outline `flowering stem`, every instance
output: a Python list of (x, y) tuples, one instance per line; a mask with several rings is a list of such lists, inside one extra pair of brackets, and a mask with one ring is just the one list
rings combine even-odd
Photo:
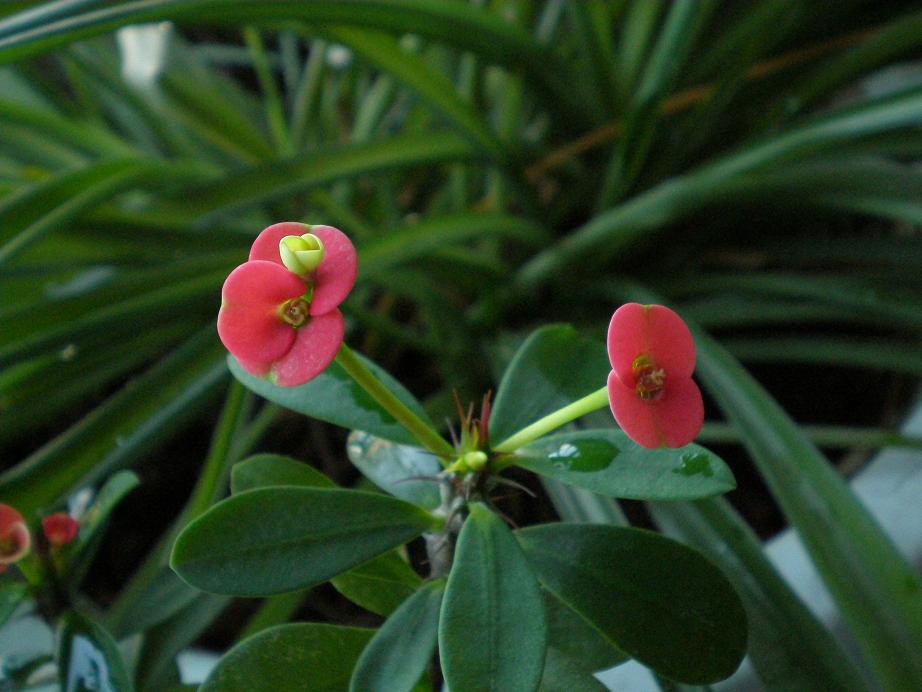
[(420, 444), (439, 457), (447, 459), (456, 456), (455, 449), (429, 425), (421, 419), (392, 393), (344, 343), (335, 361), (380, 405), (399, 423), (413, 435)]
[(608, 406), (608, 394), (607, 387), (603, 387), (598, 390), (540, 419), (507, 438), (493, 448), (494, 452), (509, 453), (527, 445), (546, 434), (589, 413)]

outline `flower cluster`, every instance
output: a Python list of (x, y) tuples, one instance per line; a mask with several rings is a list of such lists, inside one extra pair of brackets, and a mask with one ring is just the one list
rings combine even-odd
[(354, 286), (357, 274), (357, 254), (351, 242), (339, 229), (328, 226), (310, 226), (293, 222), (282, 222), (264, 229), (252, 244), (248, 261), (234, 270), (225, 280), (217, 326), (221, 340), (245, 370), (256, 376), (267, 377), (278, 385), (292, 387), (306, 383), (324, 371), (340, 351), (344, 335), (344, 321), (338, 307)]
[(630, 303), (620, 307), (611, 318), (607, 340), (608, 356), (613, 369), (608, 378), (609, 401), (614, 417), (625, 433), (638, 444), (646, 448), (681, 447), (692, 442), (702, 428), (704, 412), (700, 390), (691, 377), (695, 368), (696, 354), (693, 338), (687, 326), (675, 312), (663, 306)]

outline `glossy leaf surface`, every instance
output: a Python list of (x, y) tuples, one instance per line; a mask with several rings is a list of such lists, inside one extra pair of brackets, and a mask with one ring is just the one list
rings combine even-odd
[(353, 673), (349, 689), (353, 692), (412, 692), (417, 682), (426, 671), (436, 647), (438, 636), (439, 614), (445, 587), (445, 580), (437, 580), (426, 584), (400, 606), (380, 628), (362, 654)]
[(512, 533), (501, 519), (481, 504), (473, 504), (459, 536), (456, 552), (443, 603), (439, 625), (439, 647), (441, 662), (447, 683), (453, 688), (473, 692), (532, 692), (540, 681), (546, 649), (547, 628), (539, 586)]
[(700, 554), (672, 540), (644, 530), (585, 524), (551, 524), (520, 530), (517, 534), (531, 565), (545, 587), (595, 627), (618, 648), (669, 679), (690, 683), (707, 683), (725, 679), (739, 666), (746, 649), (746, 616), (739, 598), (724, 575)]
[(348, 437), (346, 450), (350, 460), (367, 478), (392, 495), (430, 509), (434, 509), (440, 505), (439, 485), (436, 476), (443, 469), (437, 458), (428, 451), (415, 446), (397, 444), (360, 431), (353, 431)]
[[(243, 370), (234, 358), (228, 357), (228, 364), (234, 376), (251, 390), (269, 400), (302, 414), (351, 429), (363, 430), (382, 438), (404, 444), (415, 444), (415, 439), (376, 402), (335, 362), (324, 373), (308, 383), (299, 387), (287, 388), (277, 386), (266, 380), (252, 376)], [(356, 354), (395, 395), (421, 418), (428, 423), (428, 418), (420, 405), (408, 391), (388, 374), (373, 363)]]
[(436, 524), (436, 520), (420, 508), (386, 496), (356, 491), (302, 487), (270, 487), (241, 493), (219, 503), (186, 527), (175, 543), (170, 565), (189, 584), (206, 591), (230, 595), (261, 596), (301, 589), (324, 581), (412, 539)]
[(490, 421), (490, 437), (495, 444), (542, 417), (604, 386), (611, 370), (604, 344), (582, 336), (573, 327), (566, 325), (553, 325), (538, 329), (524, 342), (507, 368), (498, 389)]
[(629, 499), (664, 500), (694, 499), (721, 494), (734, 489), (736, 485), (732, 472), (720, 458), (705, 448), (694, 444), (678, 449), (643, 449), (631, 441), (623, 432), (613, 429), (600, 429), (557, 434), (540, 439), (517, 453), (515, 464), (543, 476), (606, 496)]
[(327, 488), (335, 488), (333, 481), (308, 464), (286, 456), (271, 454), (259, 454), (250, 457), (234, 465), (231, 472), (231, 488), (234, 495), (253, 489), (274, 486), (293, 486)]

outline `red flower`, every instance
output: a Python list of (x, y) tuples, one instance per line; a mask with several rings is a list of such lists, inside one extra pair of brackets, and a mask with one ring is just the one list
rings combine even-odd
[[(271, 226), (262, 231), (252, 245), (248, 262), (236, 268), (225, 281), (222, 292), (222, 305), (218, 318), (218, 331), (222, 342), (248, 372), (261, 377), (267, 376), (279, 385), (291, 387), (306, 383), (325, 370), (339, 352), (344, 336), (344, 321), (338, 307), (354, 286), (357, 274), (357, 257), (353, 245), (345, 234), (331, 226), (310, 226), (293, 222), (283, 222)], [(286, 263), (282, 258), (279, 245), (286, 238)], [(304, 265), (298, 264), (298, 258), (312, 253), (315, 258), (304, 260)], [(307, 247), (314, 248), (307, 252), (294, 252)]]
[(43, 518), (42, 523), (43, 532), (48, 542), (52, 547), (59, 548), (72, 542), (76, 539), (80, 527), (79, 522), (64, 512), (59, 512)]
[(681, 447), (691, 443), (701, 430), (704, 412), (700, 390), (691, 377), (695, 367), (695, 347), (689, 328), (674, 311), (663, 306), (631, 303), (622, 306), (614, 313), (609, 328), (607, 340), (608, 354), (613, 370), (608, 379), (609, 402), (615, 419), (626, 434), (638, 444), (646, 448)]
[(7, 504), (0, 504), (0, 572), (4, 571), (8, 565), (12, 564), (23, 558), (29, 551), (31, 544), (31, 536), (23, 516), (16, 510)]

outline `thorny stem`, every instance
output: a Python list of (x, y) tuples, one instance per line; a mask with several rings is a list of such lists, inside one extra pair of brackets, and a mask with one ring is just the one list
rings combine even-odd
[[(453, 560), (455, 543), (463, 523), (466, 505), (464, 493), (457, 493), (454, 483), (455, 474), (444, 472), (438, 476), (441, 501), (440, 506), (432, 513), (445, 519), (444, 527), (439, 533), (424, 533), (425, 544), (430, 567), (430, 578), (437, 578), (447, 576), (450, 572)], [(469, 476), (465, 480), (473, 478)]]
[(607, 387), (603, 387), (598, 390), (542, 418), (507, 438), (493, 448), (494, 452), (511, 453), (550, 432), (574, 420), (604, 407), (608, 405), (608, 398)]
[(455, 449), (430, 426), (420, 418), (396, 397), (347, 346), (343, 344), (336, 360), (351, 377), (379, 404), (399, 423), (411, 433), (421, 445), (442, 459), (449, 459), (455, 456)]

